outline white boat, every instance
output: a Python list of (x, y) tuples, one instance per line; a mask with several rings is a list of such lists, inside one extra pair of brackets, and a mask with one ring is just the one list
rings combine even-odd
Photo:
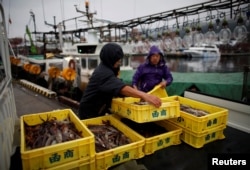
[[(97, 31), (95, 30), (88, 30), (88, 35), (87, 42), (77, 43), (76, 43), (72, 45), (64, 42), (62, 46), (62, 53), (59, 53), (63, 60), (63, 63), (62, 68), (66, 68), (69, 67), (74, 68), (77, 74), (77, 80), (75, 81), (76, 85), (76, 86), (84, 88), (88, 81), (94, 70), (100, 63), (100, 59), (99, 55), (102, 48), (107, 42), (100, 42), (98, 38)], [(130, 56), (126, 55), (123, 58), (122, 63), (121, 70), (131, 70), (133, 69), (130, 65), (129, 57)], [(122, 46), (124, 52), (126, 51), (126, 47), (125, 45), (121, 43), (116, 43)]]
[[(62, 31), (64, 22), (59, 23), (57, 26), (59, 33), (60, 48), (62, 51), (60, 54), (60, 58), (56, 58), (47, 60), (46, 59), (37, 61), (31, 58), (20, 57), (32, 63), (42, 64), (46, 63), (45, 70), (46, 74), (49, 68), (49, 67), (57, 65), (61, 70), (68, 67), (76, 68), (77, 77), (73, 84), (75, 86), (79, 86), (79, 83), (88, 83), (89, 78), (97, 65), (100, 63), (99, 55), (101, 49), (106, 42), (115, 42), (121, 45), (125, 54), (122, 63), (121, 70), (131, 70), (137, 68), (139, 64), (145, 61), (146, 51), (142, 50), (134, 51), (134, 47), (142, 48), (140, 40), (144, 36), (149, 37), (156, 34), (151, 33), (152, 29), (145, 30), (137, 28), (136, 27), (138, 25), (147, 23), (148, 18), (154, 18), (153, 22), (159, 21), (164, 18), (158, 17), (163, 15), (163, 13), (155, 15), (151, 15), (134, 20), (130, 20), (117, 23), (109, 22), (105, 25), (103, 21), (92, 17), (96, 13), (89, 13), (87, 6), (86, 7), (87, 12), (79, 11), (85, 16), (87, 16), (87, 23), (90, 24), (86, 28), (82, 28), (74, 30), (67, 30)], [(198, 47), (196, 46), (183, 50), (183, 53), (190, 55), (194, 58), (204, 58), (204, 60), (215, 61), (213, 60), (219, 61), (221, 54), (216, 45), (203, 45)], [(121, 41), (129, 41), (130, 38), (138, 38), (139, 44), (126, 44)], [(101, 21), (102, 24), (92, 26), (97, 21)], [(172, 11), (167, 11), (166, 15), (172, 14)], [(77, 18), (72, 18), (64, 21), (75, 20)], [(160, 28), (164, 28), (165, 27), (156, 28), (158, 34)], [(192, 63), (195, 68), (198, 63)], [(159, 42), (151, 42), (155, 44)], [(58, 44), (58, 39), (55, 40)], [(174, 54), (179, 55), (179, 52)], [(88, 41), (81, 41), (86, 39)], [(135, 28), (131, 27), (135, 26)], [(57, 34), (57, 32), (53, 32)]]
[(208, 45), (204, 44), (200, 46), (194, 46), (184, 50), (183, 51), (184, 54), (190, 55), (194, 58), (206, 58), (211, 57), (216, 58), (221, 56), (221, 54), (218, 47), (215, 45)]

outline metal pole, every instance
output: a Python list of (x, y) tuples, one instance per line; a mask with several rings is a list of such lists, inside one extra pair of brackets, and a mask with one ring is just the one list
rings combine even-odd
[(36, 26), (35, 15), (31, 9), (30, 13), (34, 23), (34, 31), (36, 34)]

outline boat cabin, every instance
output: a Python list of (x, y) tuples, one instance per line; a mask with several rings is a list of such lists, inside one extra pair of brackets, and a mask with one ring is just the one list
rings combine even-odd
[[(81, 84), (81, 86), (88, 83), (89, 79), (93, 72), (95, 68), (99, 65), (100, 61), (100, 57), (99, 57), (101, 49), (107, 43), (77, 43), (73, 45), (64, 45), (63, 51), (60, 55), (63, 59), (63, 68), (65, 68), (69, 67), (75, 69), (77, 74), (77, 79), (79, 80), (76, 80), (78, 85)], [(125, 70), (132, 69), (130, 66), (129, 56), (128, 55), (124, 55), (122, 63), (121, 70)], [(122, 48), (124, 47), (120, 44)]]

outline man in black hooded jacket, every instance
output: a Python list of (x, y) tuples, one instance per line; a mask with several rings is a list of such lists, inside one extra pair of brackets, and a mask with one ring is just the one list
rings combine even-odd
[(79, 115), (80, 119), (85, 119), (92, 118), (105, 115), (106, 113), (110, 113), (111, 102), (113, 97), (120, 95), (140, 98), (145, 101), (150, 103), (156, 107), (161, 107), (161, 100), (157, 97), (135, 89), (127, 85), (123, 82), (117, 77), (118, 75), (121, 63), (121, 60), (124, 54), (122, 48), (118, 44), (114, 43), (109, 43), (104, 45), (100, 53), (101, 63), (97, 66), (92, 75), (82, 97), (80, 102)]

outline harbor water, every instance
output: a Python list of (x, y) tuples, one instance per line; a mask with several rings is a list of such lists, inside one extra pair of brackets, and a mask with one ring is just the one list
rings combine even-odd
[(199, 72), (224, 73), (243, 72), (244, 70), (244, 66), (249, 65), (250, 65), (250, 54), (246, 55), (239, 54), (239, 55), (235, 54), (233, 55), (223, 55), (220, 57), (198, 58), (184, 57), (166, 56), (165, 59), (166, 57), (167, 64), (171, 71), (176, 72), (184, 73), (187, 72)]
[[(185, 55), (176, 55), (171, 54), (165, 55), (165, 59), (167, 64), (173, 75), (174, 80), (172, 84), (166, 88), (169, 95), (183, 95), (184, 91), (194, 86), (202, 93), (231, 100), (240, 101), (246, 101), (246, 103), (249, 103), (250, 95), (250, 75), (249, 71), (250, 59), (250, 54), (230, 54), (226, 55), (224, 54), (219, 57), (214, 57), (193, 58), (189, 56)], [(131, 65), (135, 67), (134, 70), (122, 71), (121, 77), (126, 84), (131, 84), (132, 77), (136, 68), (141, 62), (145, 61), (145, 57), (140, 57), (138, 56), (131, 59)]]

